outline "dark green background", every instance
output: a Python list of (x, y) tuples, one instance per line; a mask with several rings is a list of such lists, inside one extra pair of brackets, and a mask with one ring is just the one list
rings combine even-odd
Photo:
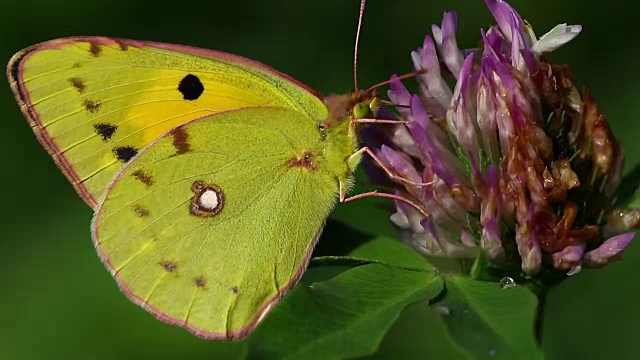
[[(0, 86), (0, 152), (3, 166), (0, 171), (0, 359), (87, 358), (227, 358), (239, 350), (239, 343), (219, 343), (197, 339), (182, 329), (160, 323), (123, 297), (95, 254), (88, 229), (92, 213), (77, 196), (34, 137), (14, 101), (8, 85)], [(0, 59), (7, 61), (14, 52), (35, 43), (57, 37), (76, 35), (105, 35), (200, 46), (239, 54), (264, 62), (304, 82), (323, 93), (351, 91), (352, 87), (351, 60), (358, 0), (292, 1), (234, 1), (200, 0), (162, 1), (11, 0), (3, 3), (0, 25)], [(638, 161), (640, 127), (636, 125), (640, 74), (637, 65), (637, 13), (625, 7), (622, 0), (601, 2), (538, 0), (512, 2), (540, 35), (559, 22), (584, 24), (584, 32), (578, 39), (552, 56), (553, 61), (570, 63), (579, 84), (589, 86), (627, 152), (627, 170)], [(618, 359), (637, 359), (640, 355), (640, 309), (638, 300), (640, 245), (632, 242), (623, 261), (599, 271), (586, 271), (562, 284), (550, 294), (545, 322), (544, 344), (548, 359), (601, 359), (608, 355)], [(359, 74), (362, 87), (387, 79), (391, 74), (411, 71), (409, 52), (419, 46), (432, 23), (439, 23), (443, 11), (455, 8), (459, 14), (459, 44), (468, 47), (477, 45), (479, 30), (493, 22), (482, 1), (370, 0), (363, 30)], [(387, 338), (377, 358), (420, 358), (424, 349), (437, 349), (440, 329), (421, 305), (413, 306)], [(340, 205), (334, 216), (348, 222), (350, 217), (385, 222), (379, 215), (369, 214), (366, 205)]]

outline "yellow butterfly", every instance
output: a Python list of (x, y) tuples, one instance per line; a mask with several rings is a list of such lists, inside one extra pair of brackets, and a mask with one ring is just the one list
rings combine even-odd
[(99, 37), (76, 37), (49, 41), (24, 49), (13, 56), (7, 68), (10, 85), (35, 134), (85, 202), (96, 211), (92, 226), (94, 242), (101, 258), (127, 296), (163, 321), (182, 326), (199, 336), (209, 338), (240, 338), (247, 335), (291, 286), (300, 279), (326, 219), (337, 200), (346, 201), (345, 195), (353, 181), (353, 171), (368, 148), (360, 148), (354, 119), (373, 118), (379, 102), (369, 91), (323, 97), (299, 82), (263, 64), (223, 52), (159, 43)]

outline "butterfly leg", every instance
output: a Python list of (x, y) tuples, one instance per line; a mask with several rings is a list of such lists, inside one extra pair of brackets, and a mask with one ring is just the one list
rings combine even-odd
[[(339, 202), (344, 203), (367, 197), (379, 197), (402, 201), (413, 207), (425, 216), (429, 216), (420, 206), (410, 199), (400, 195), (387, 193), (383, 193), (376, 191), (372, 191), (355, 195), (354, 196), (346, 197), (346, 189), (343, 183), (340, 181), (339, 188)], [(383, 169), (388, 175), (390, 177), (399, 181), (403, 181), (416, 186), (427, 186), (433, 184), (433, 182), (427, 183), (419, 183), (408, 180), (391, 172), (369, 148), (363, 147), (348, 158), (348, 163), (351, 168), (355, 168), (361, 159), (364, 153), (369, 154)]]
[(391, 199), (401, 201), (406, 203), (414, 208), (424, 215), (426, 218), (430, 215), (425, 211), (417, 204), (413, 201), (407, 198), (400, 195), (386, 193), (382, 193), (377, 191), (372, 191), (359, 194), (352, 196), (348, 197), (347, 198), (344, 189), (341, 182), (340, 187), (340, 195), (339, 202), (344, 203), (368, 197), (379, 197)]
[(372, 118), (374, 119), (364, 118), (360, 118), (362, 119), (357, 119), (351, 120), (352, 123), (356, 123), (360, 124), (365, 123), (372, 123), (381, 124), (379, 123), (388, 124), (409, 124), (409, 122), (404, 120), (396, 120), (378, 119)]
[(428, 186), (433, 185), (436, 181), (426, 182), (428, 183), (420, 182), (415, 182), (407, 179), (392, 172), (379, 158), (374, 152), (367, 147), (363, 147), (350, 156), (347, 161), (352, 170), (358, 162), (359, 163), (364, 153), (368, 154), (382, 169), (386, 173), (389, 178), (411, 185), (418, 187)]

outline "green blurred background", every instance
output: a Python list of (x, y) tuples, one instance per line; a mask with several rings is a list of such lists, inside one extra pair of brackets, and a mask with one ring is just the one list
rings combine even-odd
[[(159, 322), (123, 297), (95, 254), (88, 229), (92, 213), (77, 196), (34, 137), (14, 101), (8, 85), (0, 86), (0, 105), (3, 110), (0, 135), (0, 155), (2, 159), (0, 209), (0, 359), (88, 358), (116, 359), (163, 358), (219, 359), (234, 358), (242, 343), (219, 343), (197, 339), (182, 329)], [(9, 0), (4, 2), (0, 26), (0, 59), (7, 61), (14, 52), (37, 42), (70, 35), (102, 35), (185, 44), (236, 53), (266, 63), (310, 85), (323, 93), (351, 91), (352, 87), (351, 60), (358, 0), (291, 1), (285, 0), (240, 1), (189, 0), (183, 1), (114, 0), (108, 1), (62, 0)], [(583, 35), (551, 56), (553, 61), (570, 63), (579, 84), (589, 86), (627, 152), (627, 171), (638, 162), (640, 126), (635, 125), (640, 71), (636, 65), (640, 50), (636, 45), (637, 15), (621, 0), (598, 3), (575, 0), (512, 0), (512, 4), (532, 23), (539, 35), (560, 22), (583, 24)], [(627, 250), (625, 260), (598, 271), (585, 271), (551, 291), (544, 323), (544, 346), (548, 359), (640, 358), (640, 320), (638, 263), (640, 259), (638, 239)], [(458, 9), (459, 21), (459, 44), (468, 48), (477, 44), (480, 26), (485, 28), (493, 22), (482, 0), (448, 1), (421, 0), (369, 1), (361, 42), (359, 76), (362, 87), (387, 79), (391, 74), (411, 71), (409, 52), (419, 46), (432, 23), (439, 23), (444, 10)], [(440, 327), (425, 310), (426, 304), (417, 304), (406, 311), (384, 342), (376, 358), (428, 358), (429, 349), (438, 349)], [(355, 203), (339, 206), (334, 216), (346, 222), (386, 222), (380, 210)]]

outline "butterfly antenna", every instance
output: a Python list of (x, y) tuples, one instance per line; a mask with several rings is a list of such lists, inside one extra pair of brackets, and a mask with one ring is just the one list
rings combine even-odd
[[(426, 68), (420, 70), (416, 71), (399, 76), (396, 80), (399, 81), (418, 76), (427, 72)], [(380, 87), (391, 83), (393, 81), (391, 80), (387, 80), (383, 82), (381, 82), (370, 87), (364, 91), (364, 93), (368, 93), (375, 90)]]
[(354, 60), (353, 64), (354, 82), (354, 91), (358, 92), (359, 86), (358, 88), (357, 71), (357, 63), (359, 43), (360, 36), (363, 18), (365, 8), (366, 4), (366, 0), (361, 0), (359, 14), (357, 29), (354, 50)]

